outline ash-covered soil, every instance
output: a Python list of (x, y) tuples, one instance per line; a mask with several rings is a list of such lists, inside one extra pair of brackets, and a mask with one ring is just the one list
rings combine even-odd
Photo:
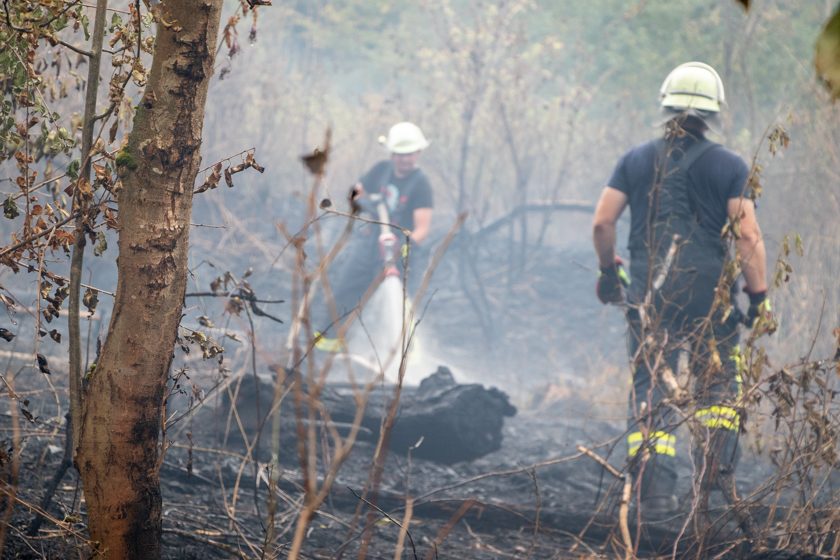
[[(366, 492), (375, 445), (359, 441), (340, 471), (327, 500), (318, 511), (306, 536), (304, 558), (356, 558), (367, 539), (367, 558), (392, 558), (410, 498), (412, 507), (402, 558), (468, 558), (472, 559), (614, 557), (623, 554), (617, 522), (620, 483), (601, 466), (578, 450), (581, 444), (622, 469), (621, 424), (593, 419), (590, 406), (577, 400), (562, 399), (506, 419), (502, 448), (477, 460), (447, 465), (408, 457), (406, 451), (392, 450), (388, 455), (376, 497)], [(165, 558), (260, 558), (268, 513), (268, 463), (248, 460), (238, 439), (229, 432), (224, 444), (228, 408), (209, 403), (168, 433), (171, 443), (162, 472)], [(36, 538), (22, 536), (33, 516), (23, 507), (16, 507), (5, 558), (67, 558), (80, 540), (69, 537), (66, 528), (85, 533), (82, 521), (69, 515), (78, 509), (79, 495), (75, 476), (71, 471), (60, 486), (50, 513), (69, 524), (61, 530), (46, 522)], [(267, 557), (284, 557), (300, 506), (303, 480), (296, 450), (287, 445), (280, 454), (282, 474), (277, 492), (276, 524), (279, 544)], [(20, 474), (21, 498), (35, 503), (60, 460), (58, 449), (44, 446), (57, 440), (32, 435), (24, 449)], [(678, 518), (647, 529), (641, 534), (631, 521), (634, 542), (639, 542), (640, 557), (672, 550), (685, 518)], [(721, 546), (741, 537), (731, 519), (718, 536)], [(689, 553), (694, 543), (689, 529), (677, 544), (678, 556)], [(320, 485), (328, 468), (321, 457), (317, 471)], [(750, 461), (742, 471), (754, 478), (758, 465)], [(688, 492), (689, 465), (683, 464), (684, 491)], [(319, 441), (328, 446), (325, 433)]]
[[(544, 248), (529, 256), (519, 273), (508, 276), (506, 257), (489, 249), (478, 256), (480, 285), (471, 281), (469, 289), (480, 291), (484, 317), (480, 321), (463, 292), (451, 260), (445, 260), (432, 283), (431, 302), (419, 328), (428, 359), (451, 368), (458, 382), (477, 382), (506, 391), (519, 413), (505, 420), (501, 448), (479, 459), (447, 465), (408, 456), (407, 449), (390, 450), (375, 494), (368, 491), (374, 445), (358, 441), (307, 532), (304, 549), (305, 558), (356, 558), (364, 547), (367, 558), (394, 558), (401, 525), (408, 527), (401, 558), (460, 558), (465, 559), (622, 557), (624, 553), (617, 523), (621, 482), (578, 448), (582, 445), (621, 471), (624, 466), (623, 436), (629, 373), (625, 363), (622, 318), (616, 310), (599, 306), (593, 294), (594, 271), (586, 267), (593, 259), (587, 250), (554, 251)], [(302, 503), (303, 479), (298, 449), (286, 444), (280, 454), (281, 479), (276, 490), (275, 546), (262, 556), (268, 515), (267, 427), (262, 431), (263, 454), (246, 454), (229, 409), (217, 392), (192, 414), (171, 427), (166, 436), (169, 445), (161, 474), (164, 505), (164, 554), (166, 558), (284, 558)], [(56, 393), (32, 371), (18, 377), (17, 391), (28, 400), (35, 422), (23, 420), (18, 498), (9, 527), (4, 558), (63, 558), (84, 555), (85, 528), (77, 478), (72, 471), (63, 478), (49, 512), (62, 526), (46, 521), (37, 536), (24, 535), (33, 515), (26, 504), (37, 504), (61, 460), (64, 435), (54, 404), (66, 394), (60, 383)], [(675, 553), (678, 558), (696, 552), (693, 526), (682, 515), (653, 526), (639, 527), (631, 507), (629, 523), (632, 540), (640, 557)], [(712, 517), (718, 520), (713, 536), (716, 551), (733, 558), (746, 556), (744, 548), (730, 544), (743, 539), (730, 511), (716, 498)], [(737, 477), (743, 495), (770, 478), (771, 465), (746, 451)], [(691, 509), (691, 466), (685, 437), (680, 437), (680, 470), (683, 511)], [(330, 437), (319, 430), (317, 484), (329, 473)], [(187, 395), (208, 392), (218, 379), (196, 374), (183, 382)], [(263, 377), (278, 357), (262, 351), (258, 368)], [(1, 421), (7, 450), (13, 437), (9, 410)], [(183, 394), (172, 411), (183, 410), (189, 400)], [(53, 362), (53, 376), (60, 380), (62, 365)], [(257, 431), (250, 424), (245, 432), (251, 439)], [(2, 465), (8, 481), (11, 462)], [(755, 515), (768, 515), (756, 504)]]

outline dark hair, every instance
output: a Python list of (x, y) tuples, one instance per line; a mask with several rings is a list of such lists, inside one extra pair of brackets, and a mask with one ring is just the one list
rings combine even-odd
[(684, 129), (685, 128), (693, 130), (703, 131), (709, 128), (704, 120), (696, 116), (692, 115), (686, 115), (684, 119), (680, 122)]

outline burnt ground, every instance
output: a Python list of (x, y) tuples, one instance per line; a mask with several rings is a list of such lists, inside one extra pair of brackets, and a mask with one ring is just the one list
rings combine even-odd
[[(406, 496), (414, 499), (409, 533), (415, 549), (407, 540), (402, 558), (432, 558), (468, 558), (473, 559), (615, 557), (623, 554), (617, 529), (618, 486), (615, 479), (590, 457), (581, 456), (576, 445), (586, 445), (601, 456), (609, 456), (612, 444), (621, 436), (621, 428), (610, 422), (593, 420), (590, 407), (581, 401), (562, 399), (505, 420), (502, 448), (476, 460), (446, 465), (407, 456), (404, 449), (389, 452), (375, 508), (360, 502), (368, 478), (374, 446), (369, 442), (359, 442), (342, 469), (329, 496), (313, 521), (304, 546), (305, 558), (357, 558), (366, 524), (373, 531), (366, 558), (393, 558), (399, 527), (405, 516)], [(164, 508), (165, 558), (259, 558), (267, 506), (266, 463), (246, 460), (235, 436), (223, 443), (227, 409), (209, 402), (193, 416), (168, 434), (175, 445), (168, 450), (162, 474)], [(78, 509), (78, 487), (71, 471), (60, 486), (51, 513), (67, 523), (63, 530), (45, 522), (37, 539), (21, 535), (33, 517), (21, 506), (16, 508), (4, 558), (63, 558), (74, 555), (75, 543), (66, 530), (72, 528), (84, 534), (84, 524), (70, 515)], [(35, 503), (60, 460), (56, 439), (32, 434), (23, 449), (20, 487), (23, 499)], [(277, 521), (280, 547), (272, 557), (284, 557), (300, 502), (302, 480), (295, 450), (288, 445), (281, 450), (282, 477), (279, 484)], [(670, 554), (685, 518), (677, 518), (632, 534), (641, 557), (654, 557), (656, 552)], [(732, 516), (719, 507), (714, 515), (725, 517), (715, 537), (719, 552), (740, 535)], [(743, 465), (741, 487), (748, 487), (763, 467), (750, 459)], [(677, 557), (689, 556), (694, 544), (690, 527), (677, 546)], [(682, 464), (683, 490), (688, 493), (689, 465)], [(609, 459), (619, 469), (622, 465), (620, 448)], [(744, 557), (744, 551), (737, 547), (728, 557)]]
[[(580, 452), (580, 445), (609, 460), (620, 471), (623, 465), (622, 429), (611, 422), (593, 420), (591, 407), (577, 400), (564, 398), (505, 420), (501, 448), (478, 459), (448, 465), (409, 457), (405, 450), (391, 449), (374, 506), (359, 503), (371, 471), (372, 443), (360, 441), (338, 477), (328, 498), (312, 525), (304, 549), (308, 558), (356, 558), (367, 526), (373, 530), (366, 558), (392, 558), (409, 497), (413, 504), (410, 528), (414, 551), (407, 540), (402, 558), (453, 558), (471, 559), (615, 557), (624, 555), (618, 525), (619, 482), (598, 463)], [(194, 481), (187, 473), (184, 449), (168, 461), (166, 490), (170, 504), (192, 494), (220, 521), (202, 526), (208, 531), (223, 532), (225, 517), (220, 515), (220, 478), (230, 494), (237, 472), (244, 472), (240, 504), (243, 514), (240, 525), (254, 531), (259, 522), (246, 513), (255, 514), (253, 491), (255, 485), (253, 466), (241, 471), (242, 461), (236, 458), (199, 459), (201, 453), (193, 453), (193, 472), (203, 473), (203, 485), (210, 494), (195, 491)], [(649, 526), (634, 522), (635, 508), (631, 508), (629, 526), (639, 557), (672, 556), (689, 557), (698, 555), (693, 525), (686, 521), (692, 498), (690, 485), (691, 469), (684, 444), (680, 464), (682, 511), (673, 518)], [(711, 499), (709, 515), (713, 522), (702, 558), (717, 555), (728, 558), (764, 557), (748, 549), (732, 509), (717, 492)], [(767, 464), (752, 455), (742, 461), (738, 483), (742, 496), (771, 473)], [(282, 489), (290, 498), (299, 494), (301, 481), (296, 456), (286, 447), (286, 456), (281, 455)], [(192, 424), (216, 434), (221, 421), (216, 412), (208, 411), (209, 416)], [(754, 502), (749, 507), (750, 515), (758, 519), (767, 514), (767, 509)], [(183, 533), (166, 535), (173, 548), (185, 537)], [(228, 543), (241, 545), (241, 540), (227, 531)], [(360, 512), (362, 520), (353, 525), (353, 513)], [(777, 557), (799, 557), (792, 553), (778, 553)], [(257, 484), (259, 495), (264, 495), (265, 484)], [(193, 524), (191, 531), (194, 536), (200, 529)], [(178, 526), (176, 514), (169, 519)]]
[[(429, 354), (451, 368), (459, 382), (478, 382), (505, 390), (520, 412), (505, 420), (501, 448), (479, 459), (446, 465), (407, 456), (405, 448), (390, 451), (376, 500), (378, 510), (360, 501), (371, 469), (372, 443), (359, 441), (338, 475), (331, 492), (310, 526), (304, 549), (305, 558), (358, 558), (366, 523), (372, 532), (366, 558), (394, 558), (395, 545), (405, 514), (407, 496), (414, 501), (408, 530), (415, 548), (406, 540), (403, 558), (460, 558), (465, 559), (614, 557), (624, 555), (617, 527), (618, 485), (615, 478), (576, 447), (583, 444), (621, 470), (623, 466), (623, 434), (626, 382), (621, 318), (615, 310), (600, 307), (594, 299), (590, 252), (583, 250), (542, 250), (527, 258), (519, 275), (506, 274), (509, 258), (490, 249), (478, 251), (482, 297), (489, 310), (479, 321), (464, 295), (452, 264), (444, 261), (432, 286), (434, 297), (422, 325)], [(174, 444), (168, 449), (162, 475), (164, 507), (164, 553), (166, 558), (259, 558), (267, 513), (265, 464), (247, 460), (226, 425), (228, 409), (215, 395), (191, 416), (180, 421), (166, 436)], [(56, 418), (53, 393), (41, 378), (25, 369), (17, 378), (19, 394), (30, 399), (34, 424), (21, 419), (23, 440), (19, 487), (22, 501), (36, 504), (61, 460), (62, 429), (47, 418)], [(23, 536), (32, 516), (22, 504), (15, 508), (3, 558), (63, 558), (77, 555), (80, 539), (67, 532), (72, 529), (84, 536), (76, 479), (72, 471), (63, 478), (50, 513), (66, 525), (44, 523), (37, 538)], [(639, 531), (631, 512), (631, 535), (642, 558), (675, 551), (677, 557), (697, 556), (691, 525), (683, 532), (684, 516)], [(284, 447), (280, 457), (282, 471), (276, 516), (280, 548), (266, 557), (284, 557), (301, 499), (300, 465), (294, 448)], [(743, 548), (727, 548), (741, 534), (718, 498), (712, 517), (720, 520), (713, 535), (716, 551), (734, 558), (746, 556)], [(747, 448), (739, 473), (738, 487), (746, 494), (770, 475), (768, 460), (752, 456)], [(682, 509), (691, 508), (689, 450), (680, 443)], [(206, 392), (217, 380), (195, 374), (188, 383)], [(0, 421), (6, 442), (11, 442), (11, 415), (7, 412)], [(53, 362), (54, 377), (59, 381), (61, 366)], [(319, 462), (319, 477), (326, 468)]]

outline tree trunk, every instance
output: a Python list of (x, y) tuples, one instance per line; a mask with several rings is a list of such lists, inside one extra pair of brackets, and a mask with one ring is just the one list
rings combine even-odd
[(156, 49), (146, 89), (138, 107), (129, 141), (120, 158), (123, 188), (119, 195), (119, 238), (118, 285), (108, 335), (98, 364), (87, 385), (76, 463), (83, 481), (91, 537), (107, 558), (159, 558), (161, 553), (161, 498), (159, 480), (160, 437), (164, 394), (185, 292), (189, 227), (194, 183), (200, 164), (200, 143), (207, 89), (212, 73), (222, 0), (186, 0), (165, 2), (157, 6), (166, 25), (158, 24)]

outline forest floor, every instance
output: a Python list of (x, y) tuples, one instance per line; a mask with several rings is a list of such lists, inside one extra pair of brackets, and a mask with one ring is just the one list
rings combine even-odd
[[(577, 446), (586, 446), (621, 470), (622, 446), (613, 449), (622, 429), (609, 422), (593, 422), (580, 402), (564, 399), (506, 420), (502, 448), (475, 461), (445, 465), (410, 457), (395, 450), (389, 453), (374, 508), (371, 494), (362, 500), (371, 469), (372, 443), (358, 442), (309, 528), (303, 548), (303, 558), (356, 558), (367, 540), (367, 559), (394, 558), (401, 525), (408, 526), (401, 558), (457, 558), (483, 560), (503, 558), (611, 558), (625, 556), (617, 517), (621, 483)], [(162, 472), (165, 559), (259, 558), (267, 516), (268, 464), (247, 460), (236, 443), (223, 444), (225, 410), (208, 407), (195, 415), (167, 453)], [(77, 478), (71, 469), (57, 491), (51, 513), (65, 524), (60, 528), (46, 521), (35, 538), (22, 535), (34, 516), (24, 507), (16, 506), (4, 558), (62, 558), (74, 556), (82, 541), (69, 534), (72, 529), (84, 536), (84, 520), (70, 516), (80, 508)], [(652, 526), (638, 526), (630, 509), (629, 526), (639, 557), (688, 556), (696, 544), (684, 515)], [(282, 558), (291, 539), (303, 483), (294, 449), (282, 456), (276, 520), (279, 547), (264, 557)], [(61, 459), (59, 449), (38, 443), (50, 439), (31, 436), (22, 456), (20, 475), (21, 498), (36, 503)], [(742, 538), (730, 515), (720, 506), (713, 516), (723, 518), (714, 537), (717, 553), (733, 547), (727, 558), (745, 557), (736, 542)], [(690, 465), (681, 460), (682, 490), (690, 499)], [(749, 460), (742, 485), (747, 485), (760, 467)], [(412, 514), (405, 513), (409, 497), (412, 503)]]
[[(622, 318), (616, 310), (599, 307), (592, 293), (594, 273), (579, 263), (592, 261), (585, 251), (544, 252), (523, 275), (528, 281), (510, 282), (497, 258), (485, 260), (483, 297), (493, 311), (485, 316), (484, 327), (493, 331), (490, 343), (453, 281), (433, 283), (432, 303), (420, 329), (428, 329), (424, 341), (429, 356), (452, 369), (458, 382), (500, 387), (520, 411), (504, 422), (502, 448), (476, 460), (446, 465), (407, 456), (406, 450), (390, 451), (376, 496), (366, 493), (374, 445), (358, 441), (308, 530), (303, 549), (303, 558), (356, 558), (364, 548), (368, 559), (394, 558), (402, 525), (407, 529), (400, 558), (458, 558), (463, 559), (624, 557), (625, 550), (617, 519), (622, 482), (581, 449), (581, 445), (621, 471), (624, 465), (625, 374)], [(234, 440), (225, 403), (215, 396), (165, 434), (170, 443), (162, 469), (164, 546), (165, 558), (284, 558), (301, 505), (303, 480), (296, 449), (281, 454), (275, 520), (277, 544), (263, 556), (268, 488), (267, 463), (248, 459)], [(76, 558), (83, 549), (84, 523), (79, 516), (80, 488), (72, 468), (57, 489), (49, 514), (62, 523), (45, 522), (35, 537), (24, 536), (33, 515), (26, 504), (37, 504), (63, 457), (63, 427), (54, 408), (65, 388), (50, 389), (41, 376), (20, 377), (17, 392), (34, 403), (27, 408), (32, 423), (17, 414), (23, 441), (18, 478), (19, 502), (14, 509), (3, 558)], [(639, 557), (697, 555), (693, 527), (684, 514), (656, 525), (640, 526), (630, 508), (629, 535)], [(737, 559), (746, 553), (736, 542), (744, 540), (726, 508), (713, 501), (718, 522), (712, 537), (715, 552)], [(767, 460), (746, 452), (739, 471), (738, 487), (747, 492), (768, 474)], [(692, 508), (690, 455), (683, 436), (677, 448), (683, 513)], [(2, 416), (6, 450), (11, 443), (13, 410)], [(195, 375), (191, 383), (206, 391), (212, 380)], [(319, 485), (328, 468), (319, 462)], [(443, 278), (455, 277), (443, 267)]]

